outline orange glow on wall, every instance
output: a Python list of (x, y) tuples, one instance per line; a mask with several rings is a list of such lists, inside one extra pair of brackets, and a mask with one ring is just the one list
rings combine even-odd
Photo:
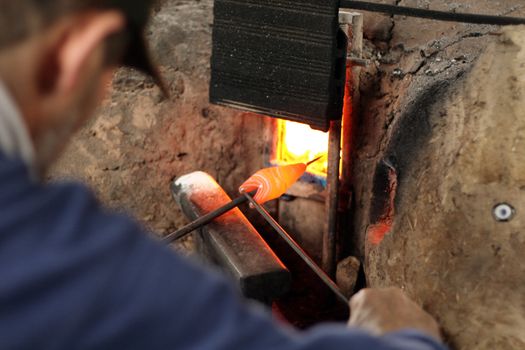
[(307, 171), (312, 174), (320, 176), (326, 176), (328, 163), (328, 149), (329, 137), (327, 133), (311, 129), (308, 125), (304, 124), (281, 120), (277, 120), (277, 142), (273, 162), (277, 165), (283, 165), (301, 163), (306, 163), (319, 156), (325, 156), (324, 158), (309, 166)]

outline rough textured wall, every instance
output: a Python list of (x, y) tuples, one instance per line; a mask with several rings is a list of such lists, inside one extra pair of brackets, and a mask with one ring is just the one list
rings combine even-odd
[(53, 171), (53, 177), (79, 178), (88, 182), (97, 192), (102, 202), (112, 207), (129, 211), (156, 232), (162, 234), (174, 229), (185, 222), (182, 214), (171, 198), (169, 190), (170, 179), (197, 170), (209, 171), (228, 192), (233, 193), (242, 180), (261, 165), (263, 119), (208, 105), (209, 61), (211, 46), (212, 1), (180, 0), (169, 0), (162, 3), (153, 19), (148, 35), (153, 52), (172, 94), (171, 100), (165, 100), (152, 82), (136, 72), (121, 69), (115, 76), (110, 95), (95, 118), (81, 131)]
[[(523, 221), (518, 216), (508, 224), (497, 223), (492, 216), (492, 208), (499, 202), (511, 202), (519, 213), (522, 206), (522, 175), (524, 160), (520, 145), (524, 136), (522, 125), (523, 105), (523, 29), (506, 37), (498, 27), (443, 23), (398, 17), (391, 18), (374, 15), (368, 19), (367, 38), (377, 41), (374, 52), (380, 64), (364, 73), (360, 142), (356, 151), (356, 180), (354, 230), (354, 248), (365, 258), (368, 283), (372, 286), (396, 285), (403, 288), (439, 319), (451, 344), (457, 349), (516, 349), (525, 347), (523, 274), (525, 264), (520, 256), (524, 250)], [(397, 172), (397, 191), (393, 229), (378, 246), (367, 241), (375, 168), (384, 159), (392, 160)], [(391, 1), (399, 4), (437, 9), (517, 15), (525, 15), (523, 1)]]
[[(412, 157), (400, 174), (401, 182), (398, 189), (395, 224), (393, 230), (379, 246), (369, 247), (368, 256), (369, 279), (375, 285), (399, 285), (415, 297), (441, 321), (449, 338), (458, 349), (525, 349), (525, 263), (522, 256), (525, 251), (525, 239), (523, 210), (525, 210), (525, 119), (525, 27), (518, 30), (513, 29), (498, 38), (481, 57), (465, 80), (451, 88), (449, 96), (439, 105), (432, 106), (428, 118), (430, 133), (422, 141), (420, 150), (405, 150), (404, 155)], [(503, 202), (514, 207), (515, 215), (509, 222), (499, 222), (494, 215), (494, 208)]]
[[(407, 110), (413, 102), (419, 99), (426, 93), (432, 94), (438, 84), (454, 85), (464, 73), (469, 71), (480, 54), (497, 36), (500, 31), (499, 27), (442, 22), (404, 17), (373, 14), (365, 14), (365, 36), (368, 40), (367, 54), (369, 58), (376, 60), (376, 64), (363, 72), (361, 82), (361, 112), (358, 118), (359, 134), (355, 152), (355, 196), (357, 213), (353, 230), (356, 232), (354, 245), (359, 255), (364, 255), (364, 233), (368, 224), (368, 207), (371, 199), (372, 177), (377, 163), (382, 159), (397, 124), (408, 115)], [(379, 1), (380, 2), (440, 10), (484, 13), (519, 16), (525, 14), (525, 4), (519, 0), (491, 1), (487, 0), (479, 1), (472, 0), (452, 1), (439, 0), (433, 1), (418, 1), (414, 0), (398, 1)], [(424, 111), (424, 106), (414, 108)]]

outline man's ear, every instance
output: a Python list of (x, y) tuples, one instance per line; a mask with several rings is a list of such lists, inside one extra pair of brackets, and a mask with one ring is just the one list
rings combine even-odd
[[(91, 60), (96, 58), (96, 54), (104, 53), (105, 38), (124, 29), (125, 23), (125, 19), (123, 15), (116, 11), (104, 11), (90, 14), (80, 22), (71, 26), (70, 30), (64, 38), (60, 46), (58, 60), (59, 78), (56, 85), (57, 90), (67, 93), (74, 89), (82, 75), (82, 71), (89, 64)], [(104, 57), (99, 57), (100, 65), (105, 64)]]

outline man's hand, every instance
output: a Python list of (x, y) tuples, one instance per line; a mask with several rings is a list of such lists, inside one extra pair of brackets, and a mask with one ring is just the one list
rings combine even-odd
[(351, 313), (351, 317), (348, 324), (353, 327), (358, 327), (369, 331), (374, 334), (379, 335), (404, 329), (417, 329), (441, 341), (439, 326), (433, 318), (404, 294), (399, 288), (389, 288), (385, 289), (369, 289), (363, 290), (356, 294), (350, 301)]

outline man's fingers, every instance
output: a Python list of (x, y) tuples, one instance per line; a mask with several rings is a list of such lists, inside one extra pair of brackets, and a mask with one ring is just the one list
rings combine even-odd
[(351, 310), (354, 309), (358, 308), (361, 303), (363, 303), (364, 300), (366, 300), (366, 294), (368, 290), (367, 289), (363, 289), (357, 293), (351, 298), (349, 303), (350, 305)]
[(349, 321), (349, 326), (359, 327), (367, 330), (375, 334), (383, 334), (404, 329), (418, 329), (440, 340), (439, 326), (433, 318), (414, 302), (406, 296), (404, 292), (397, 288), (386, 288), (384, 289), (365, 289), (356, 294), (350, 301), (351, 313), (351, 317)]

